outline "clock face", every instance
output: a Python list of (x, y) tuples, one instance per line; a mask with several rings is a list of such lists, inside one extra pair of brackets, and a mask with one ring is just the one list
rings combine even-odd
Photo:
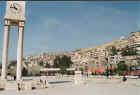
[(10, 11), (13, 13), (18, 14), (22, 11), (22, 7), (20, 6), (21, 5), (15, 2), (13, 3), (11, 3), (10, 6)]

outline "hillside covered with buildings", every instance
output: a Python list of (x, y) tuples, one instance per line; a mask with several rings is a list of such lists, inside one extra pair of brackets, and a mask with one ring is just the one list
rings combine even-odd
[[(137, 59), (137, 54), (140, 49), (139, 50), (140, 40), (140, 33), (139, 31), (137, 32), (131, 32), (128, 37), (120, 37), (120, 39), (105, 43), (101, 45), (95, 46), (89, 48), (85, 48), (77, 49), (73, 51), (69, 52), (55, 52), (43, 53), (30, 56), (27, 56), (24, 61), (24, 63), (28, 64), (28, 65), (32, 66), (41, 62), (44, 64), (49, 64), (50, 66), (54, 64), (54, 60), (56, 57), (57, 56), (64, 56), (62, 55), (70, 56), (73, 63), (72, 67), (76, 68), (77, 66), (84, 69), (85, 67), (85, 65), (89, 67), (88, 69), (91, 71), (95, 71), (97, 68), (104, 69), (108, 66), (111, 66), (108, 64), (111, 64), (112, 68), (115, 68), (117, 64), (121, 61), (128, 61), (127, 64), (134, 65), (138, 64)], [(47, 69), (47, 65), (44, 65), (41, 67), (45, 66)], [(130, 54), (126, 53), (129, 52), (130, 52)]]

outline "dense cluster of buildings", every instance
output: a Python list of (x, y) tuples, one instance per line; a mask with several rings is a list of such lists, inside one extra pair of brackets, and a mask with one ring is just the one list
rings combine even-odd
[[(88, 66), (88, 70), (93, 72), (100, 68), (100, 70), (105, 70), (107, 66), (110, 66), (110, 65), (108, 64), (112, 64), (111, 67), (112, 65), (114, 67), (121, 61), (130, 61), (127, 63), (130, 63), (137, 64), (136, 57), (137, 56), (122, 56), (121, 54), (121, 50), (127, 46), (133, 47), (134, 48), (138, 50), (137, 52), (140, 51), (140, 32), (131, 32), (129, 36), (130, 37), (120, 37), (120, 39), (118, 40), (112, 41), (99, 46), (95, 46), (90, 48), (84, 49), (78, 49), (74, 51), (70, 52), (58, 52), (44, 53), (37, 55), (27, 56), (25, 59), (25, 61), (33, 64), (36, 63), (36, 64), (41, 61), (43, 61), (43, 63), (47, 63), (52, 65), (55, 58), (57, 56), (65, 55), (70, 56), (73, 63), (72, 67), (76, 68), (78, 67), (84, 70), (85, 66)], [(112, 47), (113, 45), (117, 50), (117, 54), (113, 56), (111, 55), (112, 53), (111, 49)]]

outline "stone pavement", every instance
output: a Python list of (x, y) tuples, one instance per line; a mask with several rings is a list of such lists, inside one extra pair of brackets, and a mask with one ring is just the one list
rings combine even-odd
[[(41, 89), (29, 91), (2, 91), (1, 90), (0, 95), (140, 95), (140, 84), (139, 86), (140, 79), (131, 79), (130, 81), (130, 79), (126, 82), (113, 82), (114, 80), (107, 81), (102, 82), (98, 83), (100, 82), (91, 81), (87, 81), (86, 84), (76, 85), (75, 86), (73, 82), (60, 83), (56, 83), (52, 84), (49, 88), (45, 89)], [(136, 85), (137, 84), (139, 85)]]

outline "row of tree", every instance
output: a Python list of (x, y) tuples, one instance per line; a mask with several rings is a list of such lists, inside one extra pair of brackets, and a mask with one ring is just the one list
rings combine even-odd
[[(54, 60), (54, 64), (52, 65), (48, 64), (50, 63), (46, 63), (42, 61), (41, 61), (37, 64), (32, 64), (32, 66), (27, 66), (30, 64), (26, 64), (24, 63), (22, 70), (22, 74), (23, 76), (34, 75), (40, 75), (40, 67), (47, 68), (60, 68), (60, 73), (64, 74), (67, 73), (66, 68), (70, 68), (70, 67), (73, 63), (72, 64), (71, 57), (69, 56), (63, 55), (61, 56), (56, 56)], [(17, 61), (16, 60), (12, 60), (10, 63), (9, 65), (8, 63), (8, 74), (14, 76), (16, 75), (16, 67)]]
[[(54, 58), (54, 63), (52, 67), (55, 68), (60, 68), (60, 73), (63, 74), (67, 73), (66, 69), (71, 67), (73, 63), (70, 56), (62, 55), (64, 56), (56, 56), (55, 60)], [(50, 67), (50, 66), (49, 65), (49, 67)]]

